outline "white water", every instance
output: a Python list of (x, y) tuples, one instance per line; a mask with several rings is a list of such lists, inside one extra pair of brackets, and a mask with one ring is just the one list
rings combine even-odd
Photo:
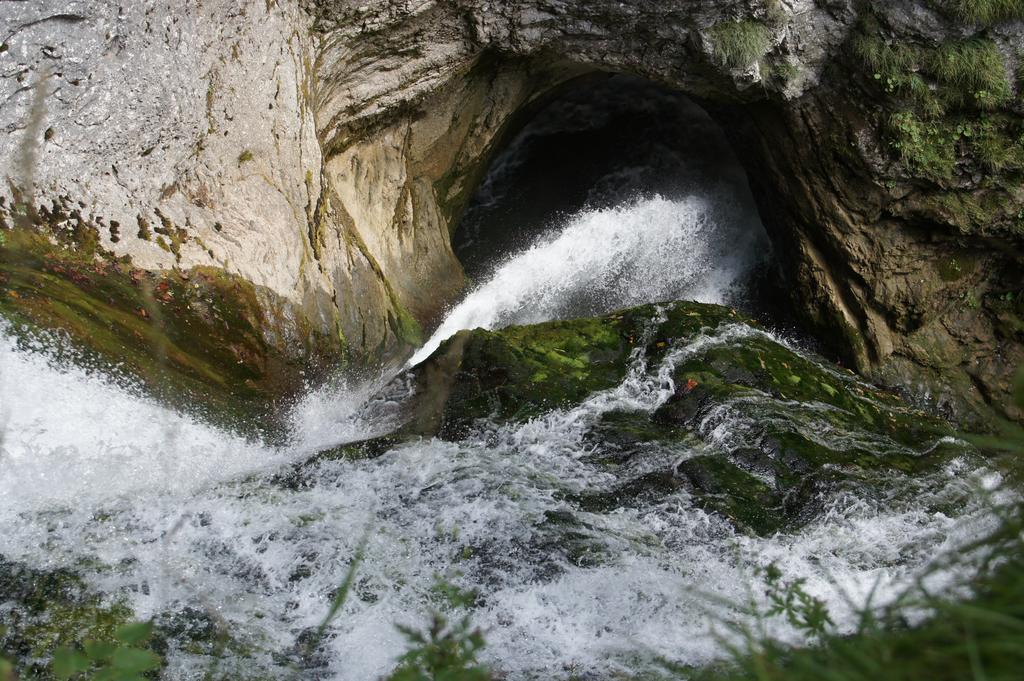
[(657, 197), (642, 199), (618, 207), (580, 212), (520, 253), (513, 254), (448, 314), (441, 326), (408, 363), (413, 366), (427, 357), (446, 339), (462, 329), (483, 328), (492, 329), (553, 319), (588, 316), (654, 301), (682, 299), (721, 304), (729, 302), (753, 267), (770, 249), (764, 232), (746, 206), (727, 198), (735, 188), (726, 185), (716, 188), (704, 188), (704, 194), (673, 200)]
[[(286, 651), (303, 631), (319, 623), (367, 528), (371, 529), (360, 576), (328, 642), (327, 677), (355, 681), (380, 678), (405, 648), (395, 623), (421, 624), (436, 602), (429, 589), (439, 573), (483, 595), (472, 617), (486, 631), (485, 659), (514, 679), (550, 679), (620, 668), (642, 669), (652, 655), (695, 665), (723, 654), (714, 632), (748, 620), (734, 604), (760, 598), (753, 570), (774, 561), (789, 575), (806, 576), (808, 591), (824, 599), (843, 628), (851, 626), (851, 607), (874, 589), (876, 603), (893, 598), (926, 571), (931, 559), (976, 538), (990, 523), (979, 501), (954, 518), (938, 510), (941, 500), (967, 498), (982, 475), (956, 463), (927, 482), (928, 495), (882, 494), (875, 500), (844, 493), (829, 499), (819, 518), (795, 533), (760, 539), (737, 534), (727, 523), (694, 507), (684, 490), (599, 513), (583, 511), (569, 499), (580, 491), (601, 491), (713, 448), (654, 447), (614, 473), (594, 461), (588, 428), (613, 409), (651, 412), (672, 393), (671, 366), (704, 345), (728, 343), (752, 330), (737, 325), (671, 351), (660, 367), (646, 367), (637, 359), (622, 385), (528, 424), (483, 428), (460, 443), (431, 440), (405, 444), (374, 460), (322, 462), (307, 470), (306, 485), (292, 490), (272, 484), (267, 476), (323, 447), (387, 431), (387, 418), (399, 398), (366, 402), (373, 388), (313, 394), (293, 412), (293, 444), (275, 448), (229, 435), (139, 397), (103, 375), (54, 362), (40, 349), (18, 349), (5, 331), (0, 336), (0, 394), (5, 427), (0, 459), (0, 555), (36, 566), (85, 568), (89, 583), (110, 593), (126, 594), (142, 618), (188, 605), (216, 613), (237, 637), (266, 652), (247, 664), (271, 664), (269, 651)], [(752, 253), (718, 223), (708, 201), (654, 199), (621, 208), (582, 214), (525, 254), (513, 257), (459, 307), (444, 328), (491, 326), (569, 314), (580, 306), (614, 306), (680, 296), (723, 301)], [(172, 657), (171, 679), (198, 676), (206, 661), (180, 653)], [(723, 440), (751, 425), (723, 412), (709, 425)], [(929, 573), (929, 587), (939, 591), (956, 581), (955, 569)], [(776, 621), (770, 632), (793, 641), (798, 634)], [(574, 535), (568, 537), (559, 519), (570, 518)]]

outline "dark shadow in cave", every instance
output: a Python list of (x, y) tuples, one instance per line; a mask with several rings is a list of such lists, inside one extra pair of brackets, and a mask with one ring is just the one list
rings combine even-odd
[(593, 74), (572, 81), (544, 99), (508, 136), (466, 209), (453, 236), (453, 248), (471, 281), (484, 281), (509, 255), (525, 248), (582, 211), (612, 207), (657, 194), (670, 200), (697, 195), (714, 202), (754, 237), (742, 247), (757, 249), (748, 271), (738, 278), (728, 302), (775, 326), (790, 328), (795, 326), (784, 300), (780, 275), (744, 172), (719, 125), (693, 99), (647, 80), (624, 75)]

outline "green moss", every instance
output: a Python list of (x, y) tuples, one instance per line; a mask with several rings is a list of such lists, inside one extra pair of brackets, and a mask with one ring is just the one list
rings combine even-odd
[(767, 26), (755, 21), (746, 20), (737, 22), (722, 22), (711, 27), (708, 32), (712, 42), (715, 56), (721, 64), (734, 68), (748, 67), (762, 57), (771, 48), (771, 33)]
[(410, 347), (418, 347), (422, 345), (424, 341), (424, 333), (421, 325), (397, 300), (393, 300), (395, 307), (395, 315), (389, 314), (389, 323), (395, 336)]
[[(0, 603), (3, 607), (3, 621), (0, 625), (0, 650), (14, 661), (13, 668), (25, 679), (41, 680), (67, 677), (57, 669), (89, 670), (81, 678), (100, 679), (159, 678), (156, 669), (172, 645), (189, 654), (222, 657), (229, 652), (235, 657), (228, 665), (241, 664), (245, 669), (233, 670), (222, 678), (241, 679), (270, 678), (266, 669), (262, 669), (253, 645), (239, 638), (205, 611), (190, 607), (159, 613), (151, 622), (139, 622), (123, 598), (102, 596), (88, 587), (81, 577), (70, 569), (44, 570), (0, 558)], [(125, 674), (125, 667), (129, 662), (137, 669), (137, 674)]]
[(1024, 233), (1024, 226), (1017, 218), (1017, 205), (1014, 197), (1005, 190), (995, 189), (988, 191), (978, 191), (970, 192), (950, 190), (924, 195), (919, 198), (919, 207), (928, 219), (936, 223), (954, 226), (963, 234), (988, 234), (1003, 231)]
[[(588, 462), (606, 468), (618, 481), (606, 488), (569, 493), (566, 498), (584, 510), (601, 512), (646, 500), (653, 502), (685, 485), (699, 505), (730, 520), (741, 530), (762, 534), (796, 527), (817, 514), (816, 507), (823, 495), (848, 484), (869, 496), (891, 475), (915, 475), (936, 469), (955, 456), (971, 456), (962, 445), (935, 446), (952, 432), (947, 425), (905, 405), (900, 399), (776, 343), (767, 335), (750, 332), (700, 346), (674, 367), (675, 394), (653, 413), (618, 411), (605, 414), (585, 434)], [(669, 352), (724, 324), (752, 324), (725, 307), (679, 302), (657, 308), (649, 305), (595, 318), (486, 331), (462, 331), (413, 371), (417, 387), (414, 426), (403, 435), (433, 435), (460, 440), (480, 418), (500, 423), (530, 419), (554, 409), (575, 406), (596, 392), (621, 384), (632, 353), (642, 353), (652, 368)], [(632, 457), (663, 451), (679, 452), (681, 446), (688, 452), (710, 446), (716, 454), (696, 458), (676, 471), (666, 468), (645, 468), (637, 477), (627, 473)], [(724, 409), (744, 433), (740, 444), (708, 443), (710, 424)]]
[[(575, 405), (595, 391), (613, 387), (624, 377), (629, 353), (644, 339), (644, 327), (651, 325), (656, 312), (655, 306), (644, 306), (598, 318), (551, 322), (527, 327), (513, 327), (495, 332), (480, 329), (461, 332), (447, 342), (414, 372), (418, 387), (416, 413), (409, 428), (416, 433), (458, 438), (476, 419), (525, 420), (555, 408)], [(666, 351), (672, 338), (699, 330), (703, 324), (713, 325), (730, 311), (711, 306), (677, 304), (645, 351), (654, 359)]]
[(87, 249), (54, 246), (42, 233), (21, 229), (9, 233), (8, 243), (0, 255), (0, 313), (26, 335), (55, 329), (67, 335), (75, 346), (102, 363), (141, 380), (152, 394), (174, 405), (199, 411), (222, 424), (241, 426), (267, 422), (274, 400), (302, 388), (302, 370), (312, 368), (301, 361), (302, 354), (288, 355), (267, 340), (265, 332), (275, 327), (258, 290), (249, 283), (216, 268), (198, 267), (186, 272), (150, 272), (132, 268), (128, 261), (115, 259)]
[(159, 209), (155, 209), (154, 211), (159, 221), (160, 225), (153, 230), (159, 235), (156, 240), (157, 244), (163, 249), (173, 254), (176, 260), (180, 262), (181, 256), (181, 246), (190, 239), (188, 232), (184, 229), (177, 226), (165, 215)]
[(150, 230), (148, 222), (145, 218), (140, 215), (137, 218), (138, 228), (137, 237), (143, 240), (150, 240), (152, 236), (152, 232)]
[(769, 535), (783, 528), (787, 521), (785, 513), (783, 496), (760, 479), (741, 469), (722, 456), (701, 456), (682, 462), (678, 468), (679, 473), (688, 481), (699, 506), (727, 517), (740, 528), (761, 535)]
[(254, 156), (253, 151), (246, 149), (241, 152), (238, 158), (239, 165), (253, 160)]
[(507, 329), (497, 333), (480, 330), (470, 332), (463, 349), (455, 385), (446, 402), (445, 431), (452, 436), (465, 424), (478, 418), (493, 416), (503, 419), (526, 419), (554, 408), (577, 403), (594, 391), (612, 387), (624, 376), (631, 335), (621, 320), (606, 322), (602, 320), (576, 320), (535, 326)]

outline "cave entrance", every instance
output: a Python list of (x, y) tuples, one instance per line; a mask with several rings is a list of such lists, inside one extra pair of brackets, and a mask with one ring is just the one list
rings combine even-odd
[(452, 247), (474, 287), (477, 307), (497, 306), (496, 319), (480, 319), (490, 326), (596, 314), (632, 305), (671, 299), (687, 299), (734, 305), (755, 316), (779, 322), (782, 310), (772, 308), (781, 279), (744, 172), (719, 125), (691, 98), (650, 81), (625, 75), (591, 74), (565, 84), (538, 103), (510, 129), (453, 233)]

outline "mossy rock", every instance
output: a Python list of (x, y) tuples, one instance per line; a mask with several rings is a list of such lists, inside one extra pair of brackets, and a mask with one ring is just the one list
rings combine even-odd
[[(737, 527), (760, 534), (795, 528), (817, 517), (822, 499), (844, 487), (855, 487), (859, 494), (870, 494), (894, 476), (922, 476), (936, 471), (957, 456), (975, 456), (974, 450), (952, 438), (953, 430), (945, 423), (903, 403), (897, 396), (877, 389), (822, 362), (814, 362), (763, 335), (748, 335), (731, 342), (706, 348), (675, 367), (676, 393), (652, 415), (652, 420), (666, 429), (693, 431), (717, 450), (715, 454), (695, 457), (678, 467), (699, 506), (728, 517)], [(724, 442), (714, 434), (716, 424), (729, 421), (731, 434)]]
[(742, 528), (748, 528), (756, 534), (765, 535), (775, 532), (788, 523), (784, 494), (778, 489), (720, 456), (706, 455), (687, 460), (679, 464), (677, 473), (705, 509), (725, 516)]
[[(58, 647), (81, 651), (94, 644), (126, 646), (118, 631), (140, 624), (126, 599), (120, 596), (104, 596), (89, 587), (75, 569), (44, 570), (0, 557), (0, 656), (12, 660), (15, 669), (23, 679), (54, 679), (50, 663)], [(133, 646), (151, 651), (165, 660), (174, 648), (188, 655), (210, 660), (230, 654), (228, 666), (242, 665), (239, 669), (231, 669), (224, 678), (270, 678), (260, 666), (261, 647), (240, 639), (238, 628), (231, 628), (214, 613), (194, 607), (171, 604), (153, 618), (151, 633), (145, 640), (133, 641)], [(161, 678), (157, 669), (142, 674), (146, 678)]]
[(718, 306), (683, 302), (665, 306), (647, 305), (598, 317), (561, 321), (490, 331), (479, 329), (460, 332), (443, 344), (430, 358), (413, 370), (417, 396), (412, 421), (406, 432), (460, 439), (475, 421), (486, 418), (496, 422), (525, 421), (554, 409), (575, 406), (595, 392), (617, 386), (625, 376), (631, 353), (636, 349), (656, 361), (678, 340), (692, 337), (703, 329), (716, 328), (724, 319), (736, 317), (736, 312)]
[(286, 489), (297, 490), (316, 485), (316, 470), (319, 465), (334, 461), (348, 461), (377, 458), (410, 438), (400, 435), (391, 435), (343, 444), (320, 451), (276, 474), (270, 480), (271, 484)]
[[(903, 403), (899, 397), (869, 385), (847, 371), (779, 343), (728, 308), (684, 302), (644, 306), (604, 316), (491, 331), (464, 331), (446, 343), (426, 362), (412, 371), (417, 390), (403, 437), (432, 436), (460, 440), (479, 423), (489, 426), (525, 421), (555, 409), (573, 408), (598, 391), (614, 388), (624, 380), (632, 356), (644, 356), (650, 373), (670, 352), (682, 354), (673, 366), (674, 394), (655, 411), (612, 411), (601, 414), (586, 436), (587, 461), (608, 471), (617, 481), (595, 489), (567, 492), (563, 501), (580, 511), (602, 513), (624, 506), (639, 507), (678, 493), (687, 493), (699, 507), (728, 519), (739, 531), (762, 534), (793, 530), (819, 516), (827, 500), (846, 488), (868, 496), (882, 492), (893, 479), (926, 476), (958, 456), (975, 456), (972, 449), (952, 438), (953, 430), (945, 423)], [(715, 425), (728, 421), (728, 438), (715, 432)]]
[[(752, 335), (730, 344), (713, 346), (677, 366), (675, 370), (676, 393), (655, 415), (655, 420), (668, 423), (686, 423), (692, 425), (714, 405), (730, 398), (766, 396), (779, 403), (811, 404), (834, 409), (818, 408), (815, 413), (837, 429), (866, 429), (891, 438), (897, 442), (909, 446), (952, 434), (952, 429), (946, 424), (906, 405), (897, 395), (874, 387), (841, 370), (809, 359), (763, 335)], [(790, 409), (795, 416), (800, 410)]]
[(159, 272), (136, 269), (125, 259), (117, 259), (97, 248), (64, 243), (40, 231), (19, 228), (6, 231), (4, 243), (0, 248), (0, 313), (22, 337), (55, 331), (70, 340), (72, 359), (85, 358), (143, 385), (146, 392), (175, 407), (197, 412), (223, 425), (248, 429), (266, 425), (277, 410), (275, 403), (289, 398), (303, 387), (304, 376), (317, 372), (316, 360), (341, 353), (330, 341), (312, 334), (313, 344), (298, 351), (286, 350), (288, 333), (267, 312), (283, 302), (274, 300), (272, 295), (221, 269), (206, 267)]

